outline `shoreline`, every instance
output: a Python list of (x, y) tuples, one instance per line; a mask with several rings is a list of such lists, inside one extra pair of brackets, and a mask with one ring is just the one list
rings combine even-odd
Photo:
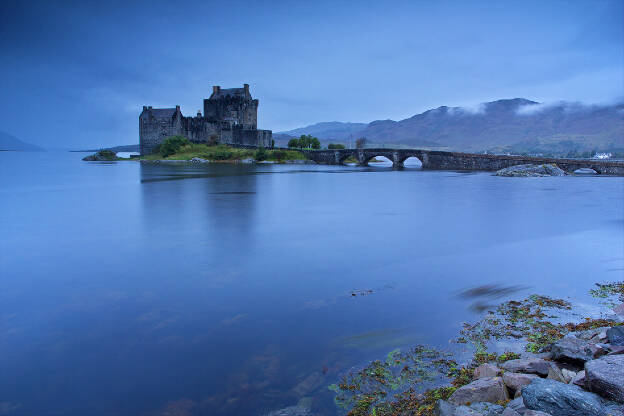
[[(580, 314), (581, 304), (576, 307), (569, 301), (538, 295), (532, 295), (520, 301), (510, 300), (499, 305), (474, 324), (465, 323), (459, 337), (451, 341), (455, 344), (467, 344), (474, 354), (462, 365), (455, 361), (456, 353), (420, 345), (409, 349), (391, 351), (385, 360), (377, 360), (360, 369), (351, 370), (341, 376), (338, 382), (328, 387), (335, 393), (335, 402), (351, 416), (388, 416), (392, 415), (443, 416), (471, 415), (476, 416), (569, 415), (624, 416), (624, 281), (598, 285), (589, 292), (601, 307), (597, 317), (585, 317)], [(592, 402), (592, 408), (583, 407)]]

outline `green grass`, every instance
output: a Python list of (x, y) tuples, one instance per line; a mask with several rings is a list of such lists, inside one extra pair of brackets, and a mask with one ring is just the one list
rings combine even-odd
[[(141, 159), (146, 160), (189, 160), (196, 157), (213, 161), (219, 161), (228, 162), (246, 159), (253, 159), (256, 153), (256, 149), (248, 149), (231, 147), (224, 145), (211, 146), (204, 144), (199, 144), (191, 143), (181, 147), (177, 152), (167, 157), (163, 157), (160, 153), (142, 156)], [(293, 150), (266, 149), (267, 158), (265, 160), (270, 161), (281, 162), (289, 160), (305, 160), (306, 158), (301, 152)]]

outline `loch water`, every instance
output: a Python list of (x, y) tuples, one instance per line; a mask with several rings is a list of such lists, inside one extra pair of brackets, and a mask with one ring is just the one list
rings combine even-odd
[(392, 349), (418, 344), (446, 347), (464, 323), (480, 316), (459, 293), (467, 288), (487, 284), (523, 287), (517, 298), (536, 292), (590, 303), (587, 292), (595, 282), (621, 280), (624, 275), (624, 177), (501, 178), (488, 173), (425, 171), (413, 166), (397, 171), (388, 166), (362, 167), (353, 166), (208, 164), (196, 165), (141, 164), (137, 162), (81, 162), (82, 153), (42, 152), (0, 152), (0, 415), (262, 415), (309, 398), (314, 414), (340, 414), (327, 387), (347, 370), (385, 356)]

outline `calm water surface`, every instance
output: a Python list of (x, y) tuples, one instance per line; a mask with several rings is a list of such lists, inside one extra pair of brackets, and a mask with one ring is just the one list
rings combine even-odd
[[(624, 179), (608, 177), (500, 178), (487, 173), (433, 172), (405, 169), (288, 165), (145, 166), (135, 162), (85, 163), (80, 153), (0, 153), (0, 415), (259, 415), (294, 404), (310, 396), (315, 414), (335, 414), (332, 394), (326, 389), (343, 371), (381, 357), (394, 348), (421, 343), (446, 346), (464, 321), (478, 318), (456, 294), (467, 287), (488, 283), (528, 286), (519, 296), (536, 291), (587, 301), (586, 293), (595, 281), (622, 279), (624, 271)], [(367, 290), (374, 291), (366, 296), (351, 296)]]

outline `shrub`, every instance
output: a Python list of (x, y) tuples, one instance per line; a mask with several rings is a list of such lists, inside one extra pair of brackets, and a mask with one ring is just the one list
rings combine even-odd
[(299, 140), (294, 138), (288, 141), (288, 147), (291, 148), (296, 148), (300, 147), (299, 144)]
[(345, 149), (345, 145), (341, 144), (335, 144), (331, 143), (329, 144), (328, 144), (327, 148), (331, 150), (344, 149)]
[(182, 136), (172, 136), (167, 138), (161, 143), (160, 148), (160, 153), (163, 157), (167, 157), (174, 154), (183, 146), (189, 144), (189, 140)]
[(254, 159), (261, 161), (266, 160), (267, 156), (267, 153), (264, 147), (260, 145), (254, 155)]
[(212, 155), (211, 159), (218, 160), (228, 160), (232, 158), (233, 154), (233, 153), (228, 147), (224, 146), (220, 145), (222, 146), (217, 146)]
[(274, 158), (278, 160), (282, 160), (287, 156), (286, 151), (282, 150), (274, 150), (272, 153)]

